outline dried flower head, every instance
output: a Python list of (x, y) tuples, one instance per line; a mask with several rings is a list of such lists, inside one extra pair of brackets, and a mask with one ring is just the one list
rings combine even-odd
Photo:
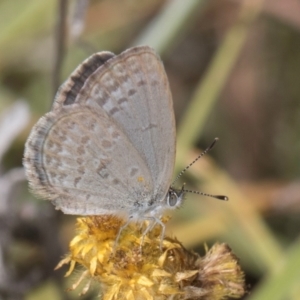
[(135, 300), (196, 299), (216, 300), (230, 297), (239, 298), (245, 293), (244, 284), (244, 276), (236, 258), (227, 245), (223, 244), (215, 244), (202, 259), (198, 254), (186, 250), (176, 239), (165, 237), (162, 242), (162, 249), (160, 249), (161, 241), (161, 226), (156, 226), (144, 236), (143, 235), (147, 221), (142, 226), (132, 223), (125, 227), (115, 248), (115, 240), (124, 221), (116, 217), (107, 215), (103, 216), (77, 218), (77, 234), (70, 244), (70, 254), (58, 264), (57, 268), (69, 262), (70, 268), (66, 275), (70, 275), (74, 269), (76, 263), (85, 268), (79, 279), (70, 289), (76, 289), (84, 278), (89, 278), (88, 283), (81, 293), (87, 292), (92, 281), (100, 286), (104, 300), (125, 299)]

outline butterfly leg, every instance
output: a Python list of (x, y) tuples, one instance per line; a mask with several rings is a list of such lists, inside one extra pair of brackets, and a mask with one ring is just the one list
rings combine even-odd
[(145, 237), (150, 230), (152, 230), (156, 223), (155, 222), (155, 218), (153, 217), (145, 217), (144, 221), (145, 220), (149, 220), (150, 222), (150, 223), (145, 230), (142, 235), (142, 238), (140, 248), (142, 248), (142, 246), (144, 243), (144, 241)]
[(115, 253), (116, 248), (120, 238), (122, 232), (129, 224), (132, 220), (132, 217), (129, 217), (129, 218), (125, 224), (120, 227), (119, 231), (115, 240), (113, 249), (113, 253)]
[(156, 223), (160, 224), (162, 228), (160, 239), (160, 249), (162, 252), (162, 248), (163, 240), (165, 236), (165, 229), (166, 229), (165, 225), (159, 218), (155, 218)]
[(162, 244), (165, 234), (165, 225), (159, 218), (153, 217), (146, 217), (145, 220), (149, 220), (150, 222), (146, 229), (143, 233), (141, 244), (141, 248), (144, 243), (144, 239), (148, 232), (152, 230), (157, 223), (162, 227), (162, 230), (160, 240), (160, 250), (162, 250)]

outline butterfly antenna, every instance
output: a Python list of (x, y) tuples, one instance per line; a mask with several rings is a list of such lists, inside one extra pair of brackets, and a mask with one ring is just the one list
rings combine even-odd
[(187, 193), (192, 193), (204, 196), (206, 196), (220, 200), (227, 201), (230, 199), (226, 196), (222, 195), (215, 195), (209, 194), (202, 192), (190, 190), (182, 190)]
[[(171, 186), (173, 186), (176, 181), (186, 172), (189, 168), (203, 156), (213, 148), (219, 139), (219, 138), (216, 137), (210, 146), (206, 149), (192, 162), (180, 172), (172, 183)], [(209, 196), (208, 194), (207, 196)]]

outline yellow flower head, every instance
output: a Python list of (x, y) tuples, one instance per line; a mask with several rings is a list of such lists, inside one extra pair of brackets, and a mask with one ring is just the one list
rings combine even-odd
[(75, 289), (84, 278), (90, 278), (82, 293), (84, 293), (89, 289), (89, 285), (92, 280), (101, 287), (102, 296), (104, 300), (128, 299), (132, 300), (195, 299), (217, 300), (229, 297), (240, 298), (244, 293), (244, 276), (239, 266), (236, 258), (232, 253), (230, 248), (224, 244), (217, 244), (211, 248), (203, 258), (196, 254), (188, 251), (176, 239), (165, 237), (161, 242), (161, 226), (157, 225), (145, 235), (143, 234), (148, 225), (146, 221), (142, 224), (131, 223), (122, 230), (119, 240), (115, 243), (120, 227), (124, 224), (123, 220), (111, 215), (77, 218), (77, 234), (70, 244), (70, 254), (59, 263), (58, 267), (70, 262), (70, 269), (66, 275), (72, 274), (76, 263), (80, 265), (85, 269), (79, 279), (70, 289)]

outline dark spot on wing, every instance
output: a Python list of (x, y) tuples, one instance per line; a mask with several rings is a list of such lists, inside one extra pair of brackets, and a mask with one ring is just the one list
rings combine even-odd
[(112, 135), (113, 139), (117, 139), (120, 135), (117, 131), (113, 131)]
[(136, 83), (138, 84), (136, 85), (141, 86), (146, 85), (146, 81), (145, 81), (142, 79)]
[(74, 180), (74, 185), (76, 188), (78, 183), (81, 179), (81, 177), (76, 177)]
[(111, 182), (115, 185), (117, 185), (121, 182), (117, 179), (115, 179)]
[(146, 127), (142, 128), (143, 131), (145, 131), (149, 130), (153, 128), (156, 128), (158, 126), (156, 124), (152, 123), (151, 123)]
[(118, 104), (120, 105), (126, 102), (128, 102), (128, 99), (124, 97), (123, 97), (118, 100)]
[(119, 84), (118, 83), (114, 81), (110, 87), (110, 89), (113, 93), (114, 92), (119, 89)]
[(111, 148), (112, 144), (109, 140), (103, 140), (102, 142), (102, 146), (107, 149), (107, 148)]
[(81, 143), (85, 144), (91, 139), (87, 136), (85, 136), (81, 138)]
[(133, 89), (130, 89), (128, 92), (129, 97), (130, 96), (133, 96), (137, 91)]
[(76, 161), (80, 166), (83, 162), (83, 159), (80, 157), (76, 159)]
[(78, 147), (77, 150), (78, 155), (83, 155), (85, 152), (85, 150), (83, 146), (82, 145)]
[(77, 170), (78, 173), (83, 175), (84, 173), (85, 175), (85, 167), (84, 166), (80, 166)]
[(156, 80), (154, 80), (151, 82), (151, 86), (155, 86), (159, 84), (160, 83)]
[(137, 174), (138, 170), (138, 168), (134, 168), (134, 166), (130, 171), (130, 176), (132, 177)]
[(106, 92), (103, 92), (103, 93), (102, 97), (99, 97), (96, 99), (95, 100), (99, 105), (100, 106), (102, 107), (109, 101), (110, 97)]
[(120, 110), (116, 107), (113, 108), (109, 111), (110, 115), (113, 115), (119, 111)]
[(109, 176), (107, 168), (108, 162), (108, 160), (102, 160), (99, 165), (96, 171), (100, 176), (101, 177), (104, 179), (105, 179)]
[(53, 158), (51, 156), (47, 155), (45, 155), (45, 160), (47, 165), (48, 163), (48, 165), (52, 162)]

